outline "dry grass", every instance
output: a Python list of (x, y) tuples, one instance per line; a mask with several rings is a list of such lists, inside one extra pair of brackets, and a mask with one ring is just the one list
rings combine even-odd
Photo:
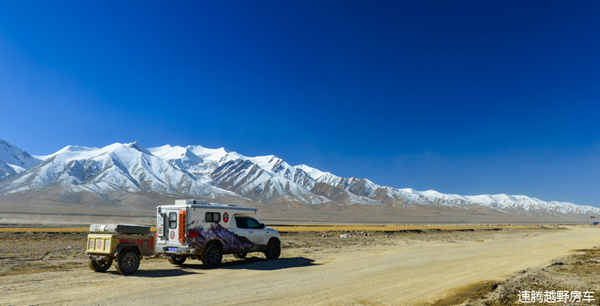
[[(502, 229), (510, 228), (515, 229), (537, 229), (541, 228), (552, 229), (559, 229), (562, 227), (552, 226), (525, 225), (490, 224), (482, 225), (455, 225), (424, 224), (420, 225), (313, 225), (304, 225), (300, 226), (288, 225), (283, 225), (269, 226), (281, 232), (304, 232), (351, 231), (373, 231), (377, 232), (394, 231), (427, 230), (456, 231), (460, 231)], [(0, 232), (85, 232), (89, 231), (89, 227), (5, 227), (0, 227)], [(151, 231), (155, 232), (157, 227), (151, 227)]]
[[(70, 227), (66, 228), (46, 227), (32, 227), (28, 228), (24, 227), (9, 228), (9, 227), (4, 228), (0, 227), (0, 232), (88, 232), (90, 227)], [(151, 231), (154, 232), (156, 231), (156, 227), (151, 227)]]
[(0, 232), (84, 232), (89, 231), (89, 227), (85, 227), (81, 228), (80, 227), (74, 228), (76, 227), (70, 228), (54, 228), (50, 227), (46, 228), (39, 227), (41, 228), (22, 228), (19, 227), (15, 228), (0, 228)]
[[(473, 230), (485, 230), (511, 228), (514, 229), (538, 229), (542, 226), (532, 225), (441, 225), (429, 224), (427, 225), (327, 225), (305, 226), (290, 226), (286, 225), (276, 226), (271, 226), (275, 229), (281, 232), (296, 232), (315, 231), (319, 232), (336, 231), (382, 231), (399, 231), (422, 230), (460, 231), (464, 230), (468, 231)], [(544, 228), (551, 229), (557, 229), (561, 227), (548, 226), (544, 226)]]

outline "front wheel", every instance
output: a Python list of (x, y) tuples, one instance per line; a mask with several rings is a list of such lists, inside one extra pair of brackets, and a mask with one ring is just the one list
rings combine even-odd
[(207, 267), (212, 268), (219, 266), (222, 260), (222, 252), (219, 246), (215, 244), (210, 245), (205, 248), (202, 258), (203, 265)]
[(93, 271), (98, 272), (104, 272), (109, 269), (113, 262), (113, 260), (112, 259), (102, 260), (96, 260), (90, 257), (89, 259), (88, 257), (88, 265)]
[(140, 264), (140, 260), (138, 255), (133, 251), (129, 250), (121, 253), (117, 259), (116, 266), (118, 272), (127, 275), (136, 272)]
[(275, 259), (279, 258), (281, 252), (281, 248), (280, 241), (277, 239), (271, 239), (268, 243), (267, 248), (264, 253), (267, 259)]
[(172, 264), (180, 265), (184, 263), (186, 261), (187, 257), (185, 256), (179, 256), (171, 255), (168, 257), (168, 261)]

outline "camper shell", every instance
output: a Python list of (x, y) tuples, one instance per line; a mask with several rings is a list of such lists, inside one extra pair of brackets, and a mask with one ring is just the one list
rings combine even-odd
[(223, 254), (233, 254), (239, 258), (244, 258), (248, 252), (263, 252), (268, 259), (279, 258), (281, 245), (279, 232), (255, 220), (257, 209), (226, 204), (209, 203), (205, 201), (190, 199), (176, 200), (174, 205), (162, 205), (157, 207), (157, 230), (154, 250), (156, 254), (165, 254), (173, 264), (181, 264), (188, 258), (201, 259), (204, 265), (214, 267), (220, 264)]

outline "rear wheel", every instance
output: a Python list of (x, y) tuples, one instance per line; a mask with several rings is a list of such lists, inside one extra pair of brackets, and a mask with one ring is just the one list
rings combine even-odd
[(126, 250), (121, 253), (117, 259), (116, 266), (118, 272), (122, 274), (131, 274), (137, 271), (138, 267), (139, 269), (140, 261), (139, 256), (135, 252), (131, 250)]
[(185, 256), (179, 256), (171, 255), (168, 257), (168, 261), (173, 264), (180, 265), (184, 263), (186, 261), (187, 257)]
[(222, 252), (219, 246), (215, 244), (211, 244), (205, 248), (202, 258), (203, 265), (207, 267), (212, 268), (219, 266), (222, 260)]
[(264, 253), (267, 259), (275, 259), (279, 258), (281, 251), (280, 241), (277, 239), (271, 239), (268, 243), (267, 248)]
[(234, 253), (234, 257), (239, 259), (243, 259), (246, 258), (247, 254), (246, 252), (242, 252), (238, 253)]
[(96, 260), (92, 258), (88, 258), (88, 265), (90, 268), (96, 272), (104, 272), (109, 269), (113, 262), (113, 260), (112, 259), (102, 260)]

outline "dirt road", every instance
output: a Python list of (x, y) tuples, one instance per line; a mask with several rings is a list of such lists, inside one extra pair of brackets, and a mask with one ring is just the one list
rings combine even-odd
[(467, 285), (484, 281), (502, 279), (520, 270), (548, 265), (555, 257), (568, 255), (571, 250), (589, 248), (600, 244), (600, 229), (588, 227), (574, 227), (567, 230), (548, 230), (544, 232), (526, 231), (511, 233), (490, 233), (464, 238), (462, 233), (445, 234), (444, 239), (431, 239), (424, 237), (410, 239), (384, 238), (394, 243), (357, 243), (342, 248), (334, 243), (328, 244), (326, 239), (343, 239), (338, 237), (323, 238), (325, 243), (312, 246), (284, 249), (283, 258), (273, 261), (264, 260), (262, 255), (242, 261), (229, 260), (220, 268), (211, 270), (203, 268), (199, 261), (189, 259), (182, 267), (175, 267), (163, 259), (143, 261), (140, 270), (132, 276), (120, 276), (113, 268), (106, 273), (95, 273), (84, 267), (67, 270), (5, 276), (0, 278), (0, 305), (45, 305), (49, 304), (72, 305), (171, 305), (175, 304), (246, 305), (419, 305), (432, 303)]

